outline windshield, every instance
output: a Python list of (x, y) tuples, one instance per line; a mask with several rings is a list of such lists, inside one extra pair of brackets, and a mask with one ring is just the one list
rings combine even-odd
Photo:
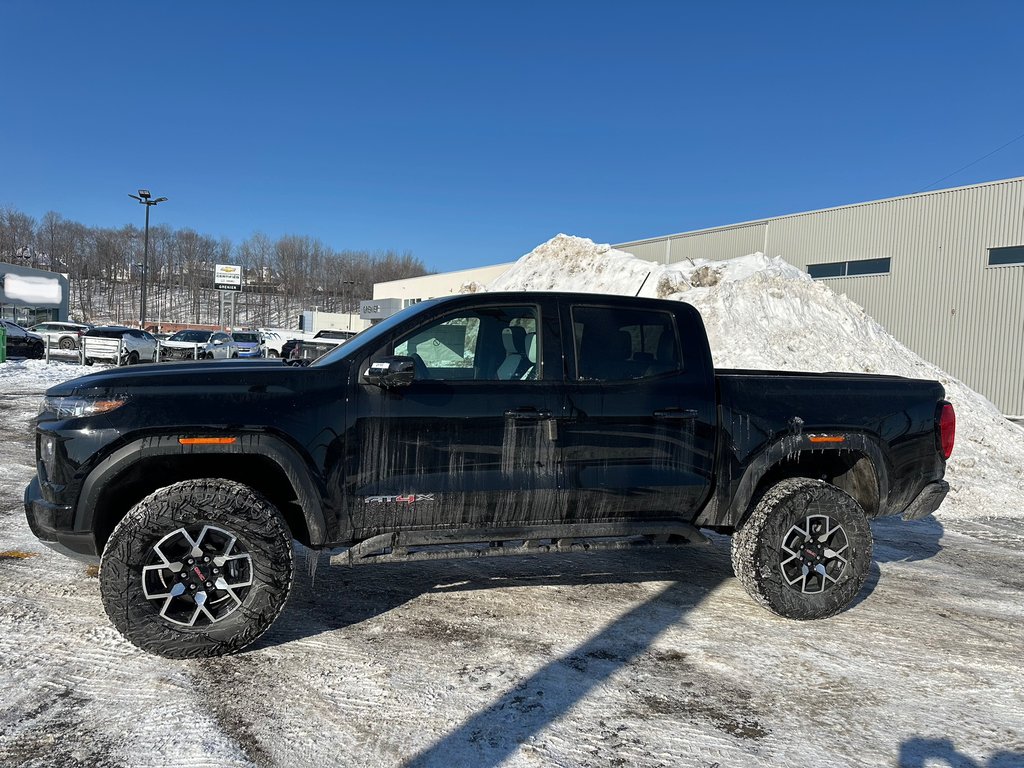
[(182, 330), (172, 335), (167, 341), (176, 341), (194, 343), (204, 343), (208, 341), (212, 335), (212, 331), (190, 330)]
[(436, 300), (428, 300), (410, 306), (383, 320), (375, 325), (361, 331), (350, 340), (317, 359), (310, 367), (318, 367), (331, 364), (351, 355), (355, 355), (364, 349), (372, 346), (381, 338), (386, 335), (396, 326), (403, 322), (411, 313), (436, 304)]
[(231, 335), (236, 342), (247, 343), (259, 343), (259, 337), (257, 333), (241, 332), (236, 332)]

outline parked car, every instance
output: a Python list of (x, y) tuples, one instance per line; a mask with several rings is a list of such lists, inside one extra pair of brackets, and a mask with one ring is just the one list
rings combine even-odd
[(216, 359), (238, 358), (240, 351), (239, 347), (229, 334), (224, 332), (195, 329), (185, 329), (174, 334), (168, 339), (160, 343), (160, 360), (187, 359)]
[(872, 568), (871, 519), (889, 515), (918, 520), (936, 511), (950, 488), (943, 478), (955, 438), (955, 415), (939, 382), (877, 375), (715, 369), (700, 314), (685, 302), (580, 293), (499, 292), (446, 297), (409, 306), (303, 369), (264, 362), (236, 365), (183, 364), (172, 371), (108, 371), (49, 388), (34, 426), (37, 475), (25, 491), (26, 512), (33, 534), (60, 551), (101, 562), (98, 592), (111, 622), (130, 641), (150, 652), (186, 659), (237, 652), (257, 639), (279, 616), (293, 582), (293, 539), (314, 550), (342, 548), (330, 561), (343, 565), (636, 547), (638, 569), (645, 550), (708, 541), (701, 529), (732, 535), (731, 563), (741, 585), (766, 609), (793, 620), (822, 619), (842, 611), (862, 592)]
[[(148, 331), (122, 326), (97, 326), (86, 331), (82, 338), (84, 356), (83, 361), (86, 365), (92, 365), (95, 361), (106, 360), (121, 365), (131, 365), (143, 362), (156, 362), (157, 340)], [(124, 342), (119, 345), (101, 342), (100, 340)]]
[(41, 335), (34, 333), (11, 321), (1, 320), (6, 332), (6, 353), (8, 357), (17, 357), (40, 358), (44, 356), (45, 346), (45, 340)]
[(239, 347), (238, 357), (245, 358), (264, 357), (264, 348), (261, 334), (257, 331), (236, 331), (231, 333), (231, 337)]
[(67, 351), (79, 349), (81, 336), (93, 326), (70, 322), (49, 321), (32, 326), (29, 330), (42, 336), (47, 340), (51, 349), (56, 348)]
[(289, 332), (276, 329), (266, 328), (257, 329), (262, 335), (264, 347), (264, 356), (270, 358), (281, 357), (283, 346), (289, 338)]
[(312, 339), (289, 339), (282, 347), (282, 357), (291, 364), (298, 362), (302, 364), (307, 364), (325, 354), (356, 335), (355, 331), (344, 331), (325, 329), (315, 333)]

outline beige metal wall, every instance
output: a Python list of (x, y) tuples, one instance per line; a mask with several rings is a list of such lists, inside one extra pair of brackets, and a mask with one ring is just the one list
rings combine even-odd
[(1024, 245), (1024, 180), (1020, 178), (776, 218), (738, 226), (683, 234), (617, 246), (640, 257), (666, 262), (646, 255), (668, 247), (671, 262), (687, 258), (725, 259), (756, 251), (779, 256), (805, 270), (808, 264), (890, 257), (892, 270), (886, 275), (823, 279), (835, 292), (847, 294), (907, 346), (984, 394), (1007, 414), (1024, 415), (1024, 266), (987, 267), (989, 247)]
[(727, 259), (765, 250), (766, 223), (724, 228), (715, 232), (713, 236), (708, 233), (676, 236), (669, 239), (671, 249), (670, 254), (670, 262), (685, 260), (708, 259)]
[(395, 298), (421, 300), (458, 293), (466, 283), (477, 282), (485, 284), (495, 279), (509, 269), (514, 263), (504, 263), (498, 265), (494, 265), (452, 272), (429, 275), (386, 282), (375, 283), (373, 293), (373, 300)]

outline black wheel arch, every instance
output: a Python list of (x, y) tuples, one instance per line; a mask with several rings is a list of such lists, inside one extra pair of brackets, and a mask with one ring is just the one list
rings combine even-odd
[(120, 447), (100, 461), (84, 480), (75, 513), (75, 531), (93, 533), (99, 552), (118, 523), (137, 502), (157, 489), (184, 480), (206, 478), (221, 478), (242, 483), (259, 492), (278, 508), (288, 525), (292, 536), (305, 546), (323, 546), (331, 541), (332, 527), (322, 508), (323, 489), (297, 451), (283, 440), (270, 434), (233, 434), (236, 443), (225, 445), (182, 445), (177, 440), (190, 434), (176, 434), (138, 438)]
[(864, 433), (832, 433), (843, 438), (842, 442), (812, 443), (810, 434), (788, 435), (779, 438), (765, 448), (752, 459), (734, 482), (720, 480), (716, 489), (715, 498), (698, 520), (697, 524), (727, 532), (738, 530), (746, 521), (766, 491), (786, 478), (805, 478), (825, 481), (850, 495), (860, 504), (869, 518), (885, 515), (888, 509), (890, 463), (877, 437)]

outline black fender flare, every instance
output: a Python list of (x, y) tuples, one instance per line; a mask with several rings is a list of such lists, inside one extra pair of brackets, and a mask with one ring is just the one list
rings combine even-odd
[[(774, 467), (799, 454), (812, 453), (860, 453), (867, 457), (873, 466), (878, 486), (878, 516), (883, 516), (888, 506), (890, 464), (877, 437), (861, 432), (846, 432), (828, 431), (827, 438), (842, 438), (842, 442), (819, 442), (823, 435), (812, 433), (787, 434), (778, 437), (759, 452), (750, 460), (734, 487), (731, 499), (729, 493), (731, 483), (720, 481), (712, 501), (698, 520), (698, 524), (714, 524), (738, 528), (748, 516), (751, 501), (761, 481)], [(710, 515), (714, 515), (714, 522), (703, 520)]]
[(157, 435), (137, 438), (117, 449), (103, 459), (89, 472), (82, 486), (75, 512), (74, 529), (80, 532), (93, 532), (99, 500), (106, 484), (141, 459), (156, 456), (173, 456), (203, 454), (223, 455), (228, 454), (261, 455), (276, 463), (283, 471), (294, 489), (305, 520), (311, 546), (323, 546), (329, 541), (329, 527), (321, 501), (322, 495), (307, 465), (296, 450), (282, 439), (263, 433), (228, 433), (224, 431), (205, 429), (202, 434), (234, 437), (235, 441), (229, 444), (180, 444), (179, 438), (196, 437), (196, 432)]

